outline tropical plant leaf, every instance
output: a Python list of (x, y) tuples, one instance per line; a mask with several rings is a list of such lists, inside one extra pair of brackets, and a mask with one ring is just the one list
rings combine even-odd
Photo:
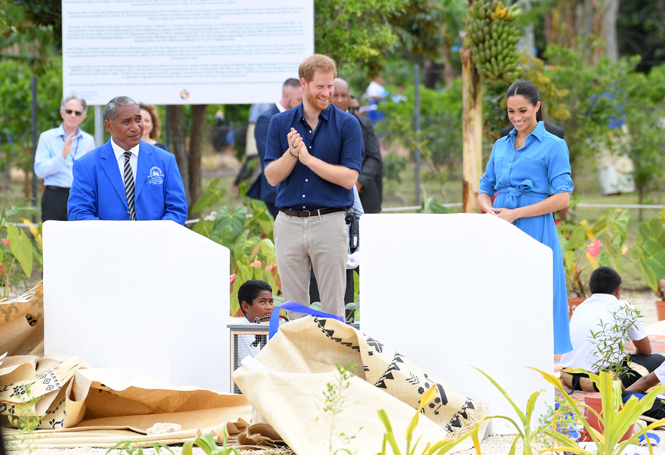
[(19, 262), (23, 271), (27, 277), (31, 276), (33, 263), (33, 251), (31, 241), (22, 230), (13, 225), (7, 225), (8, 239), (11, 251)]
[(245, 253), (245, 251), (247, 244), (247, 238), (249, 234), (249, 230), (244, 230), (236, 239), (234, 244), (233, 251), (235, 259), (238, 260), (249, 259)]
[(224, 206), (217, 211), (214, 223), (214, 231), (218, 232), (221, 231), (222, 227), (230, 224), (231, 220), (231, 216), (229, 208), (230, 207)]
[(631, 254), (634, 260), (633, 261), (637, 268), (641, 276), (645, 282), (654, 292), (658, 292), (658, 281), (654, 272), (646, 263), (645, 254), (643, 250), (639, 246), (631, 249)]
[(192, 230), (195, 232), (208, 238), (210, 238), (213, 228), (214, 224), (214, 220), (205, 220), (202, 216), (197, 223), (193, 226)]
[(221, 178), (216, 178), (208, 184), (208, 186), (193, 207), (192, 212), (196, 213), (201, 211), (205, 208), (211, 207), (220, 201), (224, 195), (226, 190), (222, 188), (218, 188), (221, 181)]
[(586, 234), (587, 230), (582, 226), (577, 226), (572, 232), (568, 240), (567, 245), (567, 250), (576, 250), (579, 248), (583, 247), (586, 241)]
[(238, 236), (242, 233), (245, 228), (245, 224), (247, 212), (248, 212), (247, 207), (242, 206), (236, 208), (236, 209), (231, 217), (231, 224), (233, 231), (234, 237)]
[(220, 228), (219, 235), (220, 243), (231, 251), (234, 251), (234, 245), (236, 236), (234, 234), (231, 224), (227, 223)]
[(266, 260), (267, 265), (273, 264), (277, 264), (275, 249), (274, 243), (269, 239), (264, 239), (260, 241), (261, 248), (261, 252)]

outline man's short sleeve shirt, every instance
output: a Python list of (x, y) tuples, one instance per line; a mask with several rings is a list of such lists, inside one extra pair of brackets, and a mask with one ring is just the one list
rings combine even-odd
[[(362, 162), (362, 154), (364, 149), (360, 124), (354, 116), (329, 105), (319, 116), (319, 122), (315, 130), (311, 129), (304, 117), (302, 102), (298, 107), (273, 116), (270, 123), (266, 148), (265, 166), (280, 158), (289, 147), (287, 137), (292, 127), (298, 132), (311, 155), (333, 165), (341, 166), (360, 171)], [(300, 210), (314, 210), (322, 208), (347, 208), (353, 205), (353, 192), (323, 179), (309, 168), (298, 161), (290, 175), (277, 186), (276, 207)]]
[[(596, 332), (600, 331), (600, 323), (613, 324), (614, 314), (622, 311), (629, 304), (621, 302), (613, 295), (596, 293), (579, 305), (574, 312), (570, 322), (570, 333), (573, 350), (562, 355), (561, 364), (563, 368), (581, 368), (594, 373), (599, 372), (598, 368), (592, 368), (600, 359), (593, 354), (595, 347), (591, 339), (591, 331)], [(634, 326), (628, 329), (627, 333), (630, 340), (636, 341), (647, 337), (647, 332), (641, 320), (638, 320)], [(599, 369), (601, 370), (610, 366), (606, 364)]]

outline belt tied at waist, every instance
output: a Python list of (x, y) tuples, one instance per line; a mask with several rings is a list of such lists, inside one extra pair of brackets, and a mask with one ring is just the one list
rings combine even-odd
[(512, 209), (517, 208), (517, 198), (523, 195), (528, 195), (545, 199), (550, 196), (544, 193), (540, 193), (531, 191), (533, 184), (531, 180), (526, 179), (516, 187), (507, 187), (497, 190), (497, 193), (502, 194), (507, 194), (505, 201), (505, 208)]

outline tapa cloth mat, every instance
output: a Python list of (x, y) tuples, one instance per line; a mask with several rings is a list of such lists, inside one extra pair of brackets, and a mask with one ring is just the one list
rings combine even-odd
[[(342, 433), (348, 438), (353, 436), (348, 448), (359, 453), (376, 453), (380, 451), (385, 429), (376, 412), (384, 408), (390, 420), (399, 445), (404, 451), (406, 429), (420, 402), (421, 395), (431, 386), (437, 384), (437, 397), (425, 408), (415, 432), (414, 440), (422, 434), (421, 447), (446, 439), (454, 439), (469, 432), (484, 415), (484, 406), (445, 384), (389, 347), (339, 321), (314, 317), (305, 317), (281, 326), (278, 332), (248, 366), (242, 366), (234, 372), (233, 379), (250, 402), (262, 416), (277, 432), (295, 453), (302, 455), (328, 452), (331, 435), (331, 418), (320, 409), (325, 406), (324, 393), (339, 377), (334, 363), (343, 366), (355, 362), (354, 376), (349, 379), (349, 387), (343, 390), (344, 400), (343, 411), (337, 417), (332, 431), (333, 451), (346, 446)], [(456, 447), (460, 450), (470, 448), (473, 442), (469, 438)], [(485, 424), (479, 437), (484, 437)]]
[[(9, 427), (8, 414), (16, 414), (18, 405), (23, 404), (24, 411), (46, 416), (41, 422), (38, 432), (50, 436), (36, 440), (33, 445), (41, 447), (110, 447), (123, 440), (159, 441), (173, 443), (180, 442), (196, 437), (199, 431), (205, 433), (213, 431), (220, 435), (224, 424), (242, 419), (250, 421), (252, 408), (243, 396), (220, 394), (205, 390), (172, 386), (134, 372), (118, 369), (93, 369), (81, 359), (73, 356), (55, 355), (43, 356), (44, 319), (42, 281), (30, 290), (12, 301), (0, 302), (0, 354), (7, 353), (0, 366), (0, 414), (3, 426)], [(176, 423), (182, 426), (182, 431), (167, 434), (146, 436), (146, 430), (158, 422)], [(5, 428), (4, 435), (7, 441), (17, 434), (16, 430)], [(229, 425), (232, 438), (241, 431)], [(30, 398), (41, 397), (36, 404), (30, 404)]]
[(29, 355), (43, 356), (44, 352), (43, 342), (44, 338), (43, 284), (41, 280), (29, 291), (13, 300), (0, 302), (0, 354), (7, 353), (8, 356)]
[[(110, 447), (123, 440), (138, 440), (149, 442), (178, 443), (212, 431), (221, 436), (224, 424), (242, 419), (250, 421), (253, 409), (242, 395), (224, 394), (188, 387), (175, 387), (136, 372), (119, 369), (87, 369), (84, 361), (72, 356), (52, 355), (40, 359), (32, 356), (6, 357), (0, 367), (0, 414), (4, 416), (24, 412), (45, 415), (36, 434), (48, 434), (48, 437), (36, 440), (33, 445), (40, 447)], [(179, 432), (146, 436), (147, 430), (157, 423), (174, 423), (183, 427)], [(5, 440), (10, 441), (17, 430), (4, 429)], [(35, 406), (29, 402), (35, 397), (40, 397)], [(229, 433), (240, 433), (229, 425)], [(5, 416), (3, 426), (9, 425)]]

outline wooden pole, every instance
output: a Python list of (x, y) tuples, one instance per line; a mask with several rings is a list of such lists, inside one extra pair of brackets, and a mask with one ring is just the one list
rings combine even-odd
[[(462, 72), (463, 106), (463, 211), (467, 213), (478, 212), (477, 200), (479, 185), (479, 180), (482, 174), (482, 81), (471, 58), (470, 39), (465, 35), (461, 51)], [(468, 8), (472, 6), (474, 0), (468, 0)], [(469, 22), (467, 18), (467, 27)]]

